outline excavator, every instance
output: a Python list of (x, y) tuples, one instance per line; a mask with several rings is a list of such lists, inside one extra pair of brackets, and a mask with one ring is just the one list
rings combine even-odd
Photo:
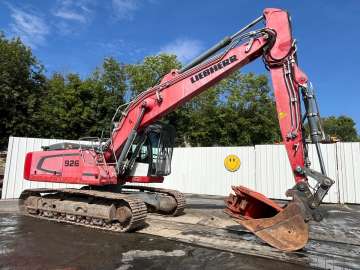
[[(118, 108), (113, 118), (110, 139), (86, 138), (87, 144), (77, 143), (60, 143), (43, 147), (42, 151), (30, 152), (26, 154), (24, 169), (24, 179), (31, 181), (71, 184), (81, 184), (82, 188), (29, 189), (22, 192), (20, 199), (21, 207), (25, 214), (33, 217), (117, 232), (135, 231), (144, 226), (147, 213), (176, 216), (182, 214), (186, 205), (184, 194), (178, 191), (145, 185), (151, 183), (163, 183), (164, 177), (170, 175), (175, 132), (173, 127), (163, 122), (161, 118), (209, 88), (233, 72), (258, 58), (262, 59), (272, 78), (276, 107), (283, 143), (286, 149), (295, 181), (294, 186), (285, 192), (290, 199), (286, 205), (281, 205), (259, 193), (242, 186), (232, 186), (234, 193), (225, 199), (226, 207), (225, 212), (244, 227), (270, 245), (283, 251), (294, 251), (303, 248), (308, 241), (309, 229), (309, 221), (321, 221), (322, 217), (319, 211), (319, 207), (334, 181), (327, 176), (320, 146), (323, 131), (321, 127), (317, 101), (312, 86), (304, 72), (298, 66), (296, 41), (292, 38), (291, 20), (287, 11), (274, 8), (266, 8), (262, 15), (234, 34), (226, 37), (179, 70), (172, 70), (162, 78), (157, 84), (143, 92), (123, 107)], [(305, 138), (305, 127), (308, 127), (312, 143), (316, 146), (321, 172), (311, 169), (308, 154), (308, 142)], [(302, 115), (302, 105), (305, 111)]]

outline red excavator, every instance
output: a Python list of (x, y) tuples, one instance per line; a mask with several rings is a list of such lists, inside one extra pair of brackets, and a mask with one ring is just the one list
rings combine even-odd
[[(254, 60), (261, 57), (266, 67), (271, 73), (281, 133), (295, 179), (295, 185), (285, 193), (293, 199), (286, 205), (282, 207), (261, 194), (241, 186), (233, 187), (234, 193), (226, 199), (227, 209), (224, 211), (246, 228), (274, 247), (287, 251), (301, 249), (308, 242), (308, 221), (313, 220), (320, 221), (321, 217), (318, 207), (334, 181), (327, 177), (319, 143), (323, 135), (315, 95), (307, 76), (298, 68), (296, 52), (296, 43), (292, 36), (289, 13), (280, 9), (269, 8), (264, 10), (263, 15), (231, 36), (226, 37), (180, 70), (173, 70), (164, 76), (158, 84), (140, 94), (123, 108), (119, 107), (112, 120), (114, 127), (108, 140), (104, 141), (92, 138), (83, 139), (92, 143), (86, 144), (62, 143), (43, 147), (43, 151), (31, 152), (26, 155), (24, 170), (24, 178), (31, 181), (73, 184), (82, 184), (83, 188), (34, 189), (26, 190), (21, 195), (22, 207), (26, 214), (40, 218), (119, 232), (133, 231), (143, 226), (147, 211), (176, 216), (182, 213), (185, 207), (184, 195), (178, 191), (137, 185), (126, 185), (126, 183), (161, 183), (170, 172), (175, 133), (172, 127), (159, 121), (162, 117), (209, 88), (232, 72)], [(304, 136), (304, 124), (306, 120), (310, 131), (311, 142), (316, 146), (322, 173), (310, 169), (307, 146)], [(311, 186), (308, 177), (315, 179), (317, 184)], [(265, 23), (258, 29), (249, 31), (261, 22)], [(301, 98), (306, 112), (301, 114)]]

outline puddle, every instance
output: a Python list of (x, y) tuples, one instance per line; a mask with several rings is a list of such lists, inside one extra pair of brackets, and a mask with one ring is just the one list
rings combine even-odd
[(144, 258), (165, 257), (178, 257), (185, 256), (186, 252), (182, 250), (175, 250), (168, 252), (160, 250), (131, 250), (122, 254), (122, 261), (123, 265), (122, 265), (118, 268), (115, 270), (127, 270), (133, 267), (130, 263), (131, 262), (139, 258), (145, 259)]

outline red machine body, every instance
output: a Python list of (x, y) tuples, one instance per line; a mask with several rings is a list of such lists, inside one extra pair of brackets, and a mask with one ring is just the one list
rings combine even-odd
[(117, 175), (114, 167), (112, 166), (102, 165), (97, 162), (97, 155), (94, 151), (74, 149), (75, 150), (58, 151), (60, 150), (50, 151), (40, 151), (27, 153), (25, 161), (24, 174), (24, 178), (31, 181), (36, 181), (62, 183), (66, 183), (92, 185), (100, 185), (117, 184)]

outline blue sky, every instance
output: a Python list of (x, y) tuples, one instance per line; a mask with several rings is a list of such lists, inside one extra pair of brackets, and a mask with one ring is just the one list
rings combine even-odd
[[(34, 53), (46, 68), (48, 74), (58, 71), (63, 72), (75, 72), (85, 76), (92, 72), (106, 56), (113, 56), (120, 61), (130, 63), (141, 61), (144, 56), (164, 52), (175, 53), (185, 63), (218, 41), (224, 36), (235, 32), (253, 19), (259, 16), (265, 7), (277, 7), (287, 9), (292, 15), (294, 37), (298, 40), (298, 56), (300, 65), (307, 74), (317, 90), (322, 115), (349, 115), (357, 122), (357, 128), (360, 132), (360, 90), (358, 84), (360, 57), (359, 51), (360, 31), (360, 1), (312, 1), (308, 0), (298, 1), (264, 1), (248, 0), (196, 1), (184, 0), (180, 1), (170, 0), (37, 0), (18, 1), (14, 0), (0, 0), (0, 28), (8, 37), (20, 36), (24, 42), (32, 48)], [(260, 60), (244, 68), (245, 72), (252, 71), (263, 75), (267, 72)]]

